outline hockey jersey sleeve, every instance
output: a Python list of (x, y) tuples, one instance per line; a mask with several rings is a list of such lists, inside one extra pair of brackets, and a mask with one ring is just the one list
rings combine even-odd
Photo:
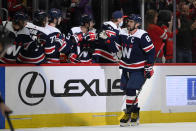
[(74, 32), (71, 30), (70, 30), (65, 38), (66, 38), (66, 41), (72, 44), (76, 44), (84, 39), (84, 36), (82, 32)]
[(144, 33), (141, 38), (141, 42), (140, 43), (143, 50), (146, 55), (146, 60), (147, 64), (153, 64), (155, 59), (155, 49), (153, 44), (148, 34), (146, 33)]
[(51, 50), (51, 52), (53, 48), (53, 50), (57, 49), (57, 51), (61, 53), (65, 53), (67, 49), (67, 44), (64, 34), (60, 33), (54, 33), (52, 34), (51, 34), (50, 38)]
[(111, 28), (109, 25), (104, 25), (103, 24), (102, 29), (99, 34), (99, 37), (102, 42), (100, 43), (104, 43), (104, 44), (109, 51), (115, 53), (119, 51), (119, 44), (118, 46), (119, 41), (118, 43), (119, 37), (119, 31)]
[(56, 37), (56, 41), (58, 44), (59, 45), (58, 50), (60, 53), (64, 53), (68, 52), (71, 48), (71, 43), (66, 41), (65, 35), (63, 34), (58, 34), (57, 39)]

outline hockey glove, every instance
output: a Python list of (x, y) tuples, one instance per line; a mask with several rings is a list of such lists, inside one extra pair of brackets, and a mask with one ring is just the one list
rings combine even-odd
[(89, 41), (94, 41), (96, 38), (96, 34), (92, 32), (89, 32), (85, 37), (86, 40)]
[(148, 79), (150, 79), (154, 73), (153, 66), (150, 64), (148, 64), (144, 66), (144, 77)]
[(83, 40), (83, 34), (81, 33), (77, 33), (79, 34), (74, 34), (73, 37), (74, 38), (76, 43), (77, 43)]
[(71, 53), (69, 57), (70, 62), (73, 63), (77, 63), (78, 62), (77, 58), (78, 60), (78, 55), (74, 53)]
[(99, 36), (100, 38), (105, 40), (106, 39), (109, 37), (107, 36), (105, 31), (101, 31), (103, 32), (100, 32)]

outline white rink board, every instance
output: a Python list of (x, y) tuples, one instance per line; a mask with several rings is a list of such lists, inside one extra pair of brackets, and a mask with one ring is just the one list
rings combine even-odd
[[(6, 67), (6, 103), (11, 107), (9, 108), (14, 109), (14, 115), (42, 114), (70, 113), (78, 113), (101, 112), (116, 112), (121, 110), (120, 103), (121, 105), (123, 96), (113, 96), (109, 97), (105, 96), (98, 96), (96, 92), (96, 88), (95, 83), (90, 86), (91, 89), (96, 96), (91, 96), (85, 89), (81, 82), (79, 81), (75, 83), (69, 83), (68, 85), (72, 88), (79, 88), (77, 89), (71, 89), (68, 91), (70, 96), (71, 93), (80, 94), (83, 92), (86, 92), (81, 96), (66, 97), (65, 95), (61, 97), (52, 97), (50, 90), (50, 80), (54, 80), (54, 92), (63, 94), (65, 90), (64, 87), (65, 83), (69, 80), (83, 80), (83, 81), (90, 85), (90, 81), (91, 82), (96, 79), (99, 80), (98, 90), (101, 92), (106, 92), (107, 79), (111, 79), (113, 81), (120, 78), (120, 73), (118, 67), (111, 67), (89, 66), (71, 66), (61, 67), (63, 66), (55, 67), (48, 67), (43, 66), (39, 67)], [(33, 76), (33, 74), (24, 75), (29, 72), (36, 72), (42, 75), (46, 83), (46, 93), (45, 97), (33, 98), (28, 98), (26, 95), (27, 88)], [(33, 94), (42, 94), (44, 91), (44, 86), (42, 78), (38, 75), (33, 84), (31, 92)], [(20, 86), (22, 98), (28, 103), (35, 103), (39, 101), (43, 98), (43, 100), (39, 105), (30, 106), (24, 103), (19, 96), (19, 92), (18, 90), (20, 81), (22, 81)], [(114, 92), (123, 92), (119, 89), (110, 89)], [(25, 77), (22, 79), (23, 75)]]
[[(26, 66), (18, 67), (6, 67), (6, 103), (11, 107), (9, 108), (14, 109), (14, 115), (44, 114), (71, 113), (78, 113), (101, 112), (120, 112), (125, 106), (123, 102), (124, 98), (123, 96), (101, 96), (97, 95), (95, 83), (90, 86), (90, 89), (94, 92), (96, 96), (91, 96), (87, 90), (82, 96), (66, 97), (52, 97), (50, 90), (50, 83), (52, 79), (54, 82), (54, 92), (63, 94), (65, 90), (64, 87), (65, 83), (69, 80), (84, 80), (88, 84), (97, 78), (99, 81), (99, 92), (107, 92), (106, 88), (108, 87), (108, 79), (111, 79), (111, 86), (115, 80), (120, 79), (120, 72), (117, 66), (35, 66)], [(166, 106), (166, 76), (171, 75), (196, 75), (196, 66), (154, 66), (155, 73), (151, 79), (147, 80), (139, 97), (139, 105), (142, 111), (155, 111), (160, 110), (164, 112), (196, 112), (196, 106)], [(34, 98), (26, 98), (26, 90), (31, 80), (33, 75), (29, 74), (25, 76), (21, 83), (21, 95), (26, 101), (31, 103), (36, 102), (43, 98), (43, 101), (39, 104), (34, 106), (30, 106), (25, 104), (21, 100), (19, 96), (18, 89), (21, 78), (27, 73), (32, 71), (38, 73), (42, 75), (46, 83), (46, 94), (44, 97)], [(33, 87), (30, 94), (42, 94), (44, 90), (43, 86), (44, 86), (43, 82), (39, 74), (36, 79), (33, 83)], [(68, 83), (69, 86), (77, 89), (72, 89), (67, 92), (71, 93), (80, 93), (84, 91), (84, 88), (80, 81), (75, 83)], [(118, 89), (111, 89), (111, 92), (122, 92)]]

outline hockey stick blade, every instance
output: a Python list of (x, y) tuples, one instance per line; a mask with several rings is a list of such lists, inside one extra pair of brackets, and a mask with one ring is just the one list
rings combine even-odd
[(15, 131), (14, 130), (12, 123), (10, 119), (9, 114), (8, 112), (5, 112), (5, 115), (7, 119), (8, 123), (9, 126), (11, 131)]

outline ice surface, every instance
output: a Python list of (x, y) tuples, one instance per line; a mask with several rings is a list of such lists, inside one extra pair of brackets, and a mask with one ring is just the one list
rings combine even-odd
[[(90, 126), (72, 127), (67, 127), (49, 128), (42, 128), (24, 129), (15, 129), (15, 131), (196, 131), (196, 122), (188, 122), (186, 123), (165, 123), (147, 124), (140, 124), (139, 126), (135, 127), (130, 126), (128, 127), (121, 127), (117, 125), (109, 126)], [(0, 131), (11, 131), (8, 129), (0, 129)]]

